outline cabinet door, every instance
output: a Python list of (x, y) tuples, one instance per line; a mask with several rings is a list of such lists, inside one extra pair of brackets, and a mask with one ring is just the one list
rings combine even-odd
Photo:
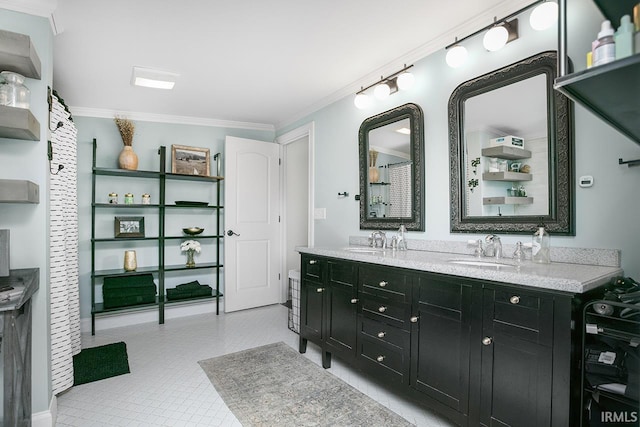
[(323, 337), (322, 331), (323, 321), (323, 314), (324, 286), (320, 283), (304, 279), (301, 281), (300, 298), (300, 337), (309, 340), (318, 344), (322, 341)]
[(325, 324), (326, 332), (324, 336), (329, 351), (339, 353), (344, 356), (355, 356), (355, 350), (357, 331), (356, 321), (357, 317), (356, 280), (356, 267), (354, 263), (330, 260), (327, 264), (327, 283), (325, 295), (326, 310), (325, 314), (326, 318)]
[(464, 414), (468, 413), (470, 326), (471, 287), (451, 279), (446, 279), (430, 275), (422, 275), (415, 290), (412, 315), (417, 322), (412, 324), (411, 335), (411, 364), (410, 383), (412, 387), (460, 413)]
[(520, 292), (516, 295), (511, 295), (503, 289), (483, 289), (483, 334), (481, 343), (473, 344), (481, 346), (480, 424), (484, 426), (503, 426), (532, 427), (551, 426), (552, 376), (552, 348), (550, 344), (550, 332), (553, 321), (552, 299), (547, 300), (532, 294), (524, 295)]

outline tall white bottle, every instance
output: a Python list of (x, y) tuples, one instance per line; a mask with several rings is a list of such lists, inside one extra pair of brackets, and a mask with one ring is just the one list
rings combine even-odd
[(541, 224), (537, 229), (533, 236), (532, 243), (532, 261), (539, 263), (550, 263), (550, 237), (543, 224)]

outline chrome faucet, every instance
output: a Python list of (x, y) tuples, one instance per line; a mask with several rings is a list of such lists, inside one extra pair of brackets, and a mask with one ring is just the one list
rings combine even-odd
[(486, 244), (484, 251), (484, 256), (490, 257), (494, 257), (497, 259), (502, 258), (502, 245), (499, 236), (493, 234), (486, 236), (485, 240)]
[(380, 231), (376, 231), (372, 232), (369, 238), (371, 247), (379, 247), (385, 249), (386, 247), (386, 235), (384, 232)]

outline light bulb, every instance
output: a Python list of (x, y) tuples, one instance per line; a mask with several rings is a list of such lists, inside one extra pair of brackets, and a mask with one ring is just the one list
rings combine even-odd
[(390, 94), (391, 90), (388, 84), (386, 83), (381, 83), (376, 86), (374, 90), (374, 95), (376, 98), (381, 100), (387, 98)]
[(448, 50), (446, 57), (446, 61), (449, 66), (455, 69), (465, 63), (468, 55), (467, 49), (463, 46), (457, 45), (452, 48)]
[(483, 39), (483, 46), (489, 51), (496, 51), (502, 48), (507, 42), (509, 36), (509, 32), (503, 25), (499, 25), (491, 28), (485, 35)]
[(407, 71), (405, 71), (400, 74), (397, 78), (397, 85), (400, 90), (406, 90), (410, 88), (414, 84), (415, 80), (415, 78), (413, 74)]
[(530, 23), (531, 27), (535, 30), (540, 31), (544, 30), (550, 27), (555, 23), (557, 23), (558, 15), (558, 7), (557, 3), (550, 1), (545, 1), (545, 2), (537, 6), (532, 12), (530, 16)]
[(359, 109), (363, 109), (368, 108), (371, 104), (371, 100), (369, 96), (363, 93), (360, 93), (355, 96), (354, 102), (355, 106)]

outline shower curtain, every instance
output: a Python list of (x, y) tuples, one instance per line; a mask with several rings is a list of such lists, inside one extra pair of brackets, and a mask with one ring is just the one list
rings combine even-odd
[(389, 216), (393, 218), (404, 217), (411, 217), (412, 211), (412, 188), (411, 161), (402, 163), (390, 164), (388, 167), (389, 171), (390, 193), (390, 203)]
[(50, 173), (50, 283), (52, 391), (54, 395), (66, 390), (73, 385), (73, 355), (81, 351), (80, 331), (78, 274), (77, 153), (77, 129), (71, 118), (71, 115), (53, 92), (49, 122), (51, 151)]

